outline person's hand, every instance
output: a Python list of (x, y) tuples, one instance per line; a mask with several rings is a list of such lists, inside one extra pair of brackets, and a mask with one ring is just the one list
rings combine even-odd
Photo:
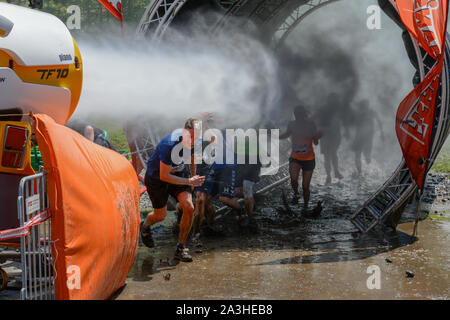
[(191, 177), (189, 180), (189, 185), (194, 186), (192, 187), (197, 187), (202, 185), (203, 184), (205, 180), (205, 176), (199, 176), (198, 175)]

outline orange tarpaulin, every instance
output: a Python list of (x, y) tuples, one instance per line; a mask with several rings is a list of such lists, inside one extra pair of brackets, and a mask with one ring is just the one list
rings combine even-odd
[(55, 123), (48, 115), (33, 115), (35, 133), (41, 151), (45, 170), (48, 175), (48, 189), (50, 208), (52, 215), (52, 241), (54, 241), (53, 258), (56, 262), (55, 289), (57, 299), (106, 299), (124, 284), (128, 273), (134, 262), (137, 252), (140, 219), (139, 208), (139, 183), (132, 165), (120, 154), (91, 142), (73, 130)]

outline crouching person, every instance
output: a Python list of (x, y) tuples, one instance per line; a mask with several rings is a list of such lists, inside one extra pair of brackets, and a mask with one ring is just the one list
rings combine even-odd
[[(184, 246), (192, 225), (193, 221), (194, 206), (192, 201), (191, 188), (203, 185), (205, 177), (193, 175), (190, 179), (183, 163), (176, 165), (173, 161), (172, 156), (172, 152), (176, 145), (182, 143), (185, 148), (192, 151), (195, 144), (194, 137), (194, 131), (195, 119), (188, 119), (185, 124), (184, 129), (177, 131), (163, 138), (148, 161), (145, 179), (145, 184), (154, 209), (154, 211), (148, 215), (146, 219), (141, 225), (141, 238), (144, 244), (148, 247), (154, 247), (154, 243), (150, 227), (155, 223), (163, 221), (166, 217), (168, 196), (171, 195), (182, 205), (183, 212), (180, 224), (179, 241), (176, 249), (174, 259), (185, 262), (191, 262), (193, 257), (189, 255), (188, 249)], [(191, 164), (193, 164), (193, 152), (191, 152)], [(183, 148), (178, 156), (182, 157)]]

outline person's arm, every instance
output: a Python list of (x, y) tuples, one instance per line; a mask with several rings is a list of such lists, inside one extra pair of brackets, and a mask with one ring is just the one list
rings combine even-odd
[[(190, 173), (191, 177), (197, 176), (196, 175), (196, 165), (195, 160), (195, 156), (194, 152), (191, 156), (190, 171)], [(194, 187), (195, 186), (191, 186), (193, 192)]]
[(314, 123), (313, 124), (313, 131), (314, 133), (313, 138), (313, 142), (316, 146), (317, 144), (318, 146), (319, 140), (322, 136), (323, 135), (321, 131), (319, 131)]
[(171, 184), (180, 185), (187, 185), (197, 187), (195, 186), (200, 186), (204, 183), (205, 177), (195, 176), (188, 178), (179, 177), (171, 174), (170, 172), (171, 168), (171, 166), (164, 163), (164, 162), (160, 161), (160, 180)]
[(279, 138), (280, 139), (285, 139), (290, 137), (291, 135), (291, 123), (289, 123), (287, 128), (286, 132), (280, 135)]
[(191, 156), (190, 171), (191, 177), (194, 177), (196, 174), (196, 170), (195, 155), (193, 152)]
[(84, 136), (91, 141), (94, 141), (95, 138), (94, 129), (92, 126), (88, 125), (87, 125), (84, 130)]

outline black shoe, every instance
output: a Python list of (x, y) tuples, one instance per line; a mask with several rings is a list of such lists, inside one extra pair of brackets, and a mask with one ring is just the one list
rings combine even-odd
[(193, 246), (197, 248), (199, 248), (203, 247), (203, 244), (200, 239), (200, 234), (198, 233), (194, 236), (193, 237), (191, 241)]
[(184, 262), (192, 262), (193, 260), (191, 255), (189, 255), (189, 249), (184, 247), (185, 246), (177, 246), (177, 248), (175, 252), (174, 259), (177, 260)]
[(155, 246), (154, 241), (152, 235), (152, 231), (151, 233), (150, 227), (146, 227), (144, 226), (144, 222), (142, 221), (141, 223), (140, 230), (142, 242), (144, 243), (144, 245), (150, 248), (152, 248)]
[(299, 195), (294, 194), (293, 198), (292, 199), (291, 204), (298, 204), (299, 199)]

